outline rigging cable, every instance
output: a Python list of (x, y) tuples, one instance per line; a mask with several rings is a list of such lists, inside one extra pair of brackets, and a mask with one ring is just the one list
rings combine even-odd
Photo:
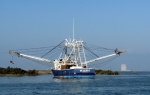
[[(109, 62), (117, 58), (119, 56), (115, 56), (117, 57), (111, 58), (111, 59), (104, 62), (99, 63), (102, 64), (104, 65), (101, 65), (101, 67), (102, 67), (106, 65), (110, 63)], [(107, 64), (104, 64), (105, 62)]]
[(97, 55), (86, 47), (84, 46), (83, 45), (84, 48), (94, 55), (98, 58), (100, 56)]
[(53, 48), (45, 54), (42, 56), (41, 57), (41, 58), (45, 56), (56, 48), (61, 45), (64, 41), (62, 41), (62, 42)]
[(15, 51), (22, 51), (33, 50), (33, 49), (36, 50), (45, 48), (45, 49), (50, 47), (54, 47), (55, 46), (50, 46), (48, 47), (44, 47), (34, 48), (22, 49), (12, 50)]
[[(38, 61), (35, 60), (30, 58), (24, 57), (25, 58), (32, 61), (46, 66), (51, 66), (48, 64), (44, 64), (44, 62)], [(49, 61), (48, 63), (50, 63)]]
[[(93, 50), (100, 50), (100, 51), (104, 51), (105, 50), (105, 51), (108, 51), (111, 52), (111, 51), (114, 51), (114, 49), (108, 49), (109, 48), (101, 47), (101, 46), (90, 45), (91, 47), (88, 48), (92, 48)], [(94, 48), (93, 48), (94, 47)]]

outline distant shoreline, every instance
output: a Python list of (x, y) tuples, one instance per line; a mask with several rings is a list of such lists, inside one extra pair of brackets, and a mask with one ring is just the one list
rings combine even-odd
[(36, 76), (41, 75), (52, 74), (51, 70), (34, 70), (38, 73), (36, 74), (0, 74), (0, 77), (6, 76), (10, 77), (9, 76), (11, 77), (12, 76), (16, 77), (15, 76), (17, 77), (18, 76)]
[(33, 76), (45, 74), (51, 74), (51, 71), (49, 70), (24, 70), (20, 68), (14, 68), (10, 67), (4, 68), (0, 67), (0, 76)]
[[(11, 76), (9, 77), (14, 76), (34, 76), (41, 75), (52, 74), (52, 71), (50, 70), (25, 70), (18, 68), (10, 68), (12, 67), (2, 68), (0, 66), (0, 77), (7, 76)], [(95, 70), (95, 74), (98, 75), (119, 75), (119, 72), (118, 71), (104, 70)]]

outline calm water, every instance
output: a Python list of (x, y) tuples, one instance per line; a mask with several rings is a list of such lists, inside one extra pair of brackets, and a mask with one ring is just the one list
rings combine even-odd
[(14, 77), (0, 77), (0, 95), (76, 95), (74, 94), (83, 95), (150, 95), (150, 72), (140, 72), (138, 73), (122, 73), (121, 75), (115, 76), (96, 76), (95, 79), (56, 79), (51, 75), (32, 76)]

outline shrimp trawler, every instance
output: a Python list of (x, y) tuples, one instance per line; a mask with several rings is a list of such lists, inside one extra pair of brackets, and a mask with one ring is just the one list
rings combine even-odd
[(19, 57), (27, 58), (28, 59), (37, 60), (45, 62), (52, 63), (54, 64), (54, 66), (52, 70), (52, 72), (54, 76), (55, 77), (74, 78), (86, 77), (89, 78), (94, 78), (95, 74), (95, 70), (94, 68), (90, 68), (86, 65), (89, 63), (91, 63), (100, 60), (110, 57), (115, 56), (120, 56), (121, 53), (125, 52), (125, 50), (123, 51), (118, 51), (116, 48), (115, 53), (108, 55), (96, 58), (88, 61), (86, 60), (86, 56), (84, 50), (86, 47), (84, 46), (84, 42), (80, 40), (75, 40), (74, 38), (71, 42), (71, 39), (70, 41), (66, 39), (66, 40), (62, 42), (58, 45), (49, 51), (49, 52), (53, 50), (59, 46), (61, 45), (65, 46), (63, 48), (63, 53), (62, 51), (59, 58), (54, 60), (54, 61), (42, 57), (38, 57), (24, 54), (10, 50), (9, 53), (15, 55)]
[[(108, 58), (109, 57), (116, 56), (120, 56), (120, 54), (126, 52), (125, 50), (121, 51), (119, 51), (116, 49), (113, 54), (110, 54), (105, 56), (99, 57), (97, 55), (97, 58), (90, 60), (87, 61), (85, 51), (85, 49), (88, 49), (85, 47), (85, 43), (81, 40), (78, 40), (74, 39), (74, 30), (73, 32), (73, 39), (66, 39), (56, 46), (54, 47), (45, 54), (43, 56), (39, 57), (29, 55), (18, 52), (11, 50), (8, 52), (11, 54), (16, 55), (16, 56), (25, 58), (33, 60), (37, 60), (49, 63), (53, 63), (54, 65), (53, 69), (52, 67), (52, 72), (54, 76), (54, 77), (59, 78), (59, 77), (68, 78), (94, 78), (95, 74), (95, 69), (93, 68), (89, 68), (87, 65), (87, 64), (104, 59)], [(62, 50), (58, 59), (53, 60), (49, 60), (49, 59), (43, 57), (52, 51), (61, 46)]]

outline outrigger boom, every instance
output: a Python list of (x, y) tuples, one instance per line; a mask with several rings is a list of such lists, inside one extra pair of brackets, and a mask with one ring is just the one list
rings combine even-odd
[(37, 60), (46, 62), (51, 63), (53, 63), (53, 61), (47, 59), (34, 56), (24, 54), (17, 52), (12, 51), (14, 50), (10, 50), (9, 53), (15, 55), (19, 57), (23, 57), (24, 58)]
[[(39, 57), (28, 55), (17, 52), (15, 52), (12, 50), (10, 50), (9, 53), (15, 55), (19, 57), (23, 57), (24, 58), (37, 60), (46, 62), (50, 63), (54, 63), (54, 61), (51, 61), (51, 60)], [(97, 61), (110, 57), (118, 55), (119, 57), (121, 53), (125, 53), (126, 51), (127, 50), (123, 50), (118, 52), (117, 49), (116, 49), (114, 54), (112, 54), (104, 56), (94, 59), (84, 62), (84, 64), (86, 64)]]

